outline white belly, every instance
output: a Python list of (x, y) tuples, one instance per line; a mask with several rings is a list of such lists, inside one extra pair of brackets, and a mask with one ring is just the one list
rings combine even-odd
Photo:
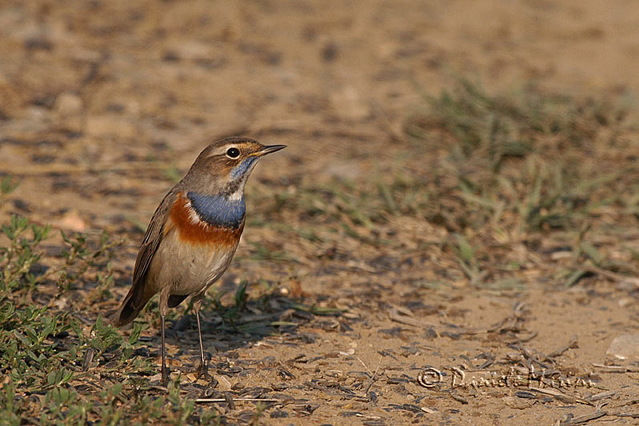
[(149, 285), (159, 290), (170, 283), (171, 289), (170, 294), (179, 295), (191, 295), (203, 293), (211, 285), (220, 278), (230, 263), (237, 247), (237, 243), (233, 247), (219, 246), (208, 244), (186, 244), (178, 240), (177, 232), (169, 232), (162, 241), (152, 260), (147, 278)]

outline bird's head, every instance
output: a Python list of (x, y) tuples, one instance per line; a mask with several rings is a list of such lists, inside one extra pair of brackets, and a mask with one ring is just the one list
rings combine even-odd
[(229, 198), (242, 198), (245, 184), (254, 167), (263, 156), (280, 150), (286, 147), (285, 145), (274, 145), (266, 146), (251, 138), (231, 137), (214, 142), (201, 152), (185, 178), (191, 188), (213, 195), (223, 195)]

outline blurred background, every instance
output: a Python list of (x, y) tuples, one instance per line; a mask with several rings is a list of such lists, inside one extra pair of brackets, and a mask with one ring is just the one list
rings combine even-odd
[[(400, 375), (415, 376), (410, 365), (441, 365), (463, 356), (493, 359), (501, 369), (513, 366), (512, 344), (530, 336), (537, 351), (549, 353), (578, 333), (582, 349), (564, 364), (565, 374), (587, 374), (592, 363), (603, 362), (607, 346), (620, 331), (636, 330), (639, 188), (636, 95), (639, 89), (639, 10), (634, 0), (456, 0), (278, 1), (148, 0), (26, 1), (2, 0), (0, 14), (0, 223), (9, 226), (0, 237), (3, 246), (20, 245), (11, 215), (22, 215), (38, 226), (53, 225), (42, 255), (25, 264), (0, 256), (0, 265), (15, 272), (14, 293), (27, 297), (15, 309), (34, 303), (58, 313), (71, 312), (87, 333), (98, 316), (112, 312), (126, 292), (140, 240), (159, 201), (209, 142), (230, 135), (252, 136), (267, 144), (287, 144), (288, 148), (258, 165), (247, 187), (248, 223), (237, 257), (220, 286), (226, 291), (208, 299), (208, 349), (217, 360), (259, 338), (227, 325), (223, 306), (236, 305), (238, 312), (274, 315), (259, 323), (292, 345), (266, 344), (246, 357), (292, 359), (301, 349), (325, 354), (333, 370), (364, 369), (368, 374), (350, 381), (356, 392), (371, 391), (386, 397), (376, 409), (370, 396), (348, 408), (330, 393), (301, 386), (315, 370), (293, 373), (298, 397), (321, 402), (322, 407), (270, 408), (266, 411), (335, 422), (338, 410), (361, 410), (375, 424), (429, 415), (443, 421), (477, 420), (471, 409), (459, 412), (460, 402), (429, 394)], [(482, 407), (497, 416), (504, 410), (528, 424), (554, 422), (558, 417), (544, 410), (520, 411), (519, 400), (487, 399)], [(197, 350), (193, 327), (185, 327), (179, 310), (171, 319), (189, 333), (173, 349), (188, 365)], [(157, 350), (155, 305), (145, 315), (142, 345)], [(275, 367), (251, 373), (255, 383), (282, 382)], [(435, 406), (435, 414), (410, 408), (387, 408), (389, 403)], [(254, 304), (247, 307), (240, 282), (247, 283)], [(36, 405), (25, 403), (23, 414), (40, 415)], [(373, 385), (379, 367), (389, 379)], [(345, 313), (342, 317), (321, 320), (313, 315)], [(240, 422), (240, 410), (229, 409), (225, 415)], [(64, 241), (58, 229), (81, 240)], [(622, 377), (604, 383), (621, 389)], [(305, 313), (290, 299), (308, 303)]]
[[(424, 106), (424, 95), (436, 96), (459, 76), (481, 82), (487, 89), (511, 90), (533, 81), (541, 87), (579, 92), (597, 90), (612, 92), (636, 91), (639, 77), (639, 14), (631, 1), (617, 2), (614, 7), (596, 0), (576, 1), (525, 0), (519, 1), (366, 1), (349, 3), (252, 1), (233, 3), (214, 1), (89, 1), (72, 4), (55, 1), (7, 1), (0, 8), (0, 170), (8, 174), (39, 174), (48, 169), (127, 168), (150, 159), (175, 162), (181, 174), (209, 140), (228, 135), (253, 135), (269, 143), (285, 143), (291, 146), (284, 157), (262, 165), (261, 169), (273, 168), (281, 178), (296, 173), (298, 178), (365, 173), (369, 164), (390, 162), (406, 136), (402, 130), (408, 116)], [(35, 213), (68, 207), (71, 198), (76, 208), (93, 206), (82, 201), (89, 193), (127, 190), (117, 176), (109, 176), (108, 182), (98, 182), (83, 194), (65, 193), (65, 197), (50, 197), (52, 187), (32, 178), (22, 184), (33, 197)], [(146, 210), (156, 202), (145, 197), (140, 200)], [(111, 197), (99, 200), (103, 209), (112, 203)]]

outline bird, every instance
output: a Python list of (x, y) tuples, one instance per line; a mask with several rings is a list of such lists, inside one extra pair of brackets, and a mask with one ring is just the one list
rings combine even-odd
[(209, 378), (204, 353), (201, 328), (200, 311), (205, 293), (226, 271), (238, 246), (245, 225), (246, 211), (244, 191), (247, 180), (260, 158), (283, 149), (286, 145), (264, 145), (256, 140), (245, 137), (230, 137), (213, 142), (202, 151), (184, 177), (166, 194), (153, 215), (141, 244), (134, 268), (131, 288), (113, 317), (112, 324), (120, 328), (134, 320), (153, 296), (159, 293), (159, 311), (161, 322), (161, 366), (162, 383), (168, 383), (169, 373), (165, 358), (165, 317), (169, 308), (175, 308), (190, 295), (197, 320), (200, 351), (200, 363), (197, 369), (198, 377)]

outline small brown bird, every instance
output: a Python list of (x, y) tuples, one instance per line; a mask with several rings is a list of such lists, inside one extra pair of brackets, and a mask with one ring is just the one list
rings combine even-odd
[(140, 248), (134, 269), (132, 286), (113, 319), (113, 325), (122, 326), (134, 320), (147, 303), (156, 293), (160, 294), (162, 380), (167, 383), (169, 375), (165, 360), (165, 318), (168, 308), (174, 308), (191, 295), (197, 319), (201, 359), (197, 371), (200, 376), (208, 377), (204, 353), (199, 312), (206, 290), (221, 277), (229, 265), (238, 245), (245, 222), (245, 212), (244, 189), (247, 179), (257, 163), (264, 155), (283, 149), (285, 145), (266, 146), (250, 138), (231, 137), (214, 142), (202, 151), (184, 178), (173, 187), (164, 198), (153, 215)]

